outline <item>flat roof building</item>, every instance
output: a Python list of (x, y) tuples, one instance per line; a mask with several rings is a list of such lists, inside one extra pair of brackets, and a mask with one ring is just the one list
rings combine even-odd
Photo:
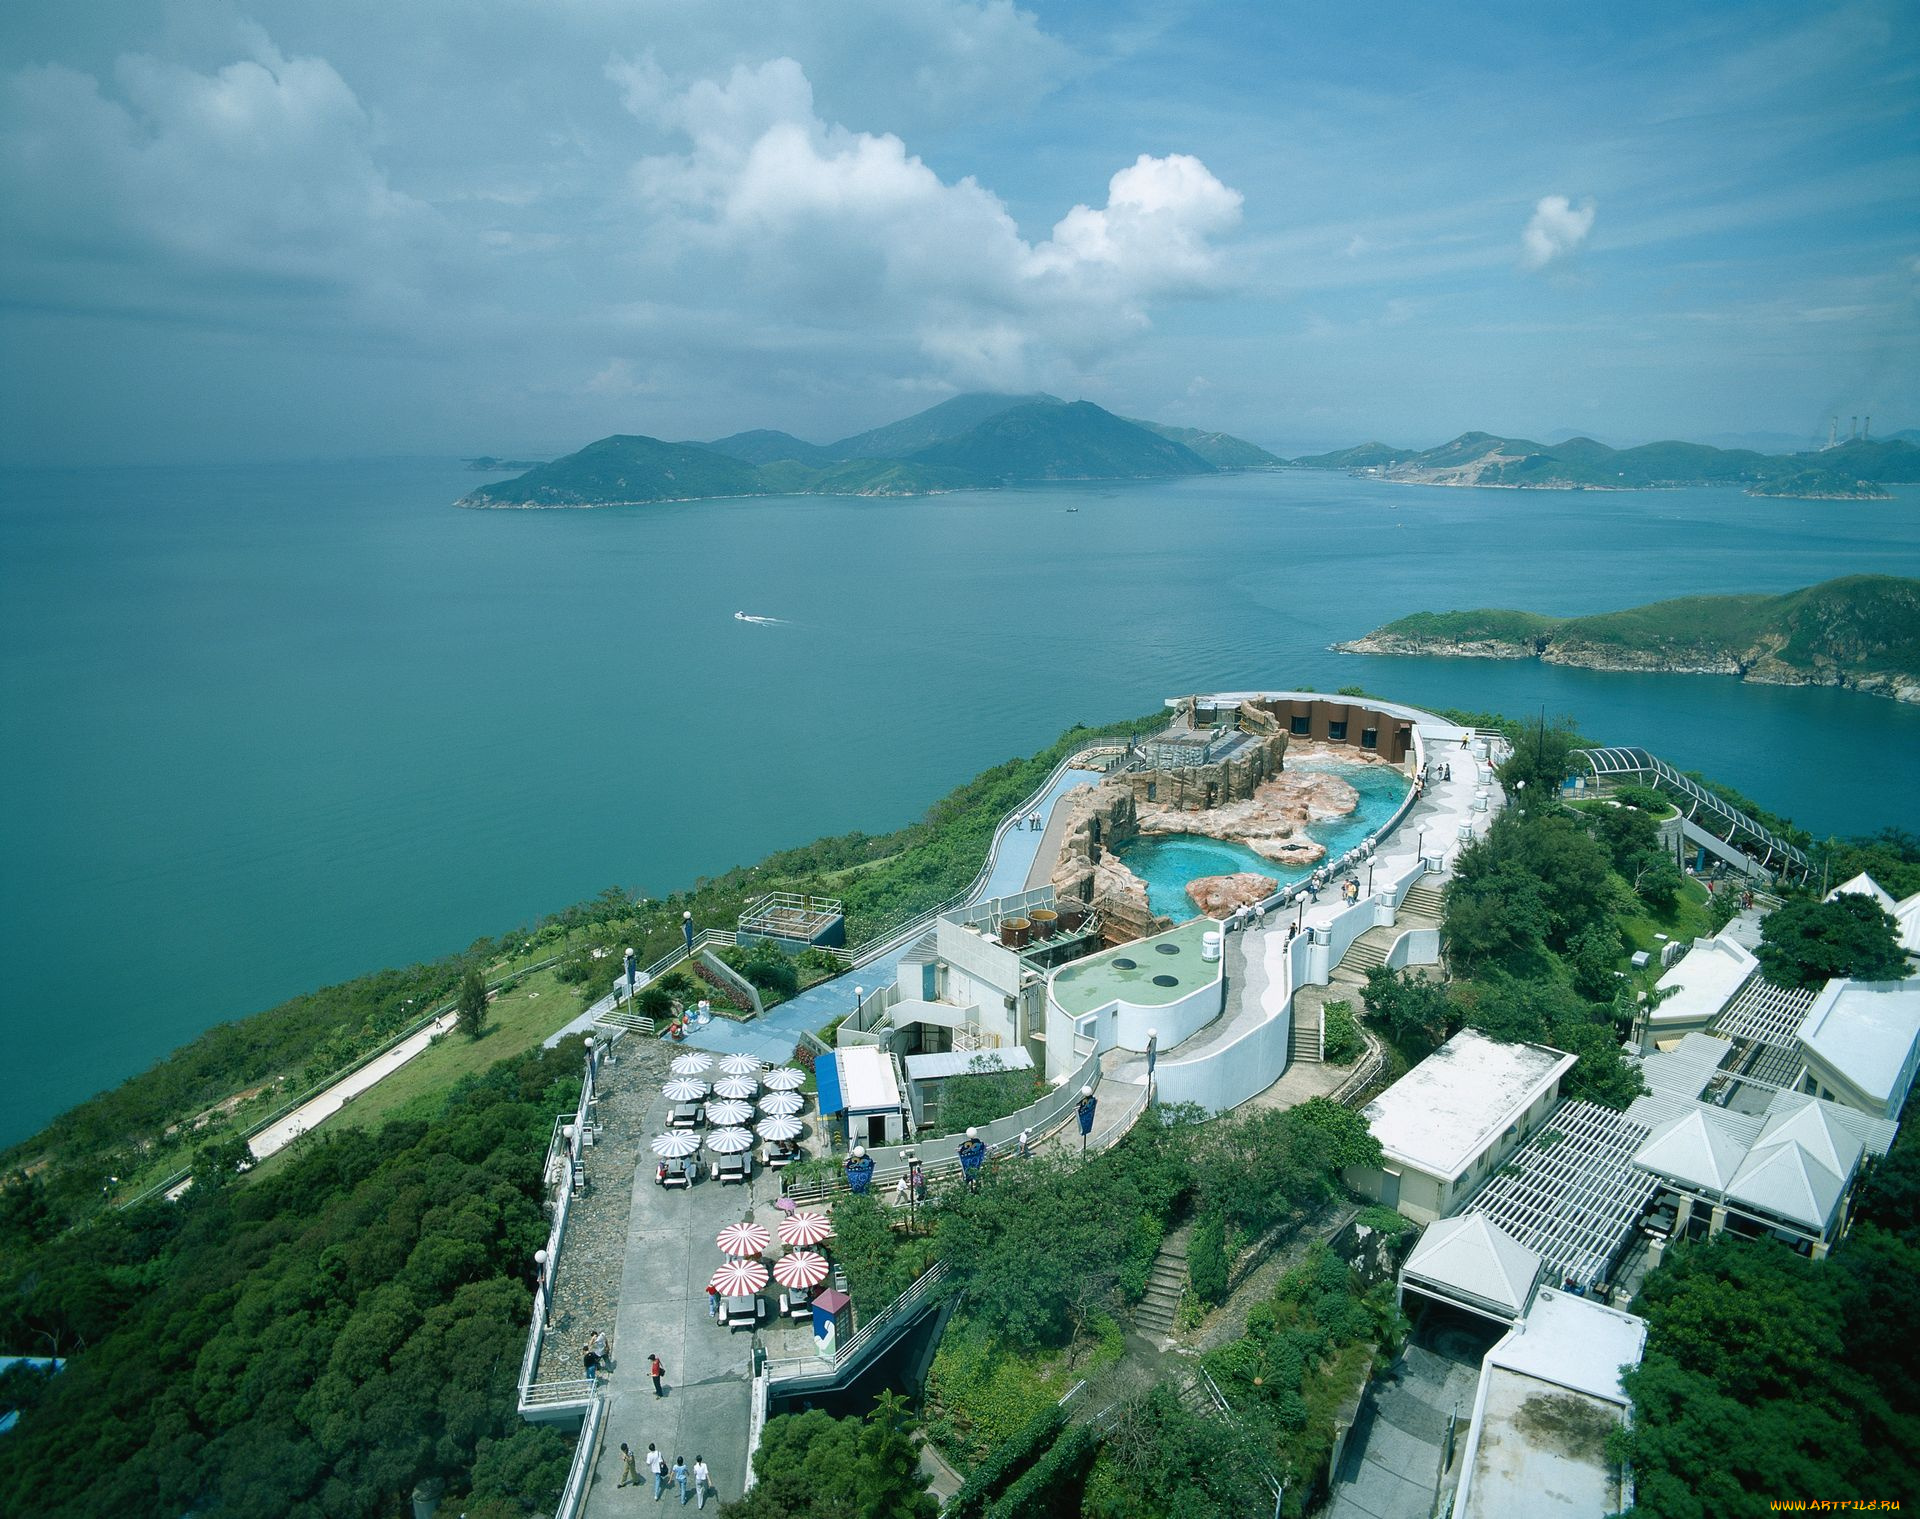
[(1797, 1041), (1807, 1068), (1799, 1089), (1849, 1105), (1879, 1118), (1898, 1119), (1920, 1063), (1920, 981), (1861, 982), (1843, 979), (1828, 982), (1799, 1026)]
[(1644, 1051), (1660, 1047), (1691, 1032), (1706, 1032), (1757, 969), (1758, 961), (1748, 949), (1725, 936), (1699, 941), (1658, 979), (1656, 991), (1667, 995), (1640, 1014), (1640, 1048)]
[(1367, 1106), (1363, 1113), (1384, 1154), (1381, 1166), (1348, 1168), (1347, 1181), (1358, 1190), (1420, 1223), (1443, 1217), (1468, 1199), (1558, 1102), (1560, 1084), (1577, 1057), (1542, 1045), (1499, 1042), (1471, 1029), (1460, 1031)]

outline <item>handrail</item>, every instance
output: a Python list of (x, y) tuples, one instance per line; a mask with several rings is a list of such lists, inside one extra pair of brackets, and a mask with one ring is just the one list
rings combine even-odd
[(1611, 746), (1571, 751), (1570, 758), (1583, 761), (1596, 779), (1613, 779), (1629, 775), (1651, 776), (1656, 787), (1667, 787), (1692, 804), (1684, 815), (1690, 820), (1703, 808), (1726, 826), (1730, 836), (1744, 833), (1768, 850), (1767, 858), (1756, 861), (1763, 869), (1772, 867), (1773, 855), (1776, 851), (1803, 874), (1809, 873), (1812, 865), (1805, 853), (1781, 835), (1685, 775), (1664, 760), (1639, 747)]
[(810, 1380), (822, 1376), (838, 1378), (866, 1355), (881, 1333), (890, 1328), (917, 1307), (947, 1275), (948, 1267), (945, 1261), (937, 1261), (898, 1296), (837, 1348), (831, 1361), (819, 1356), (785, 1357), (766, 1361), (762, 1370), (770, 1388), (782, 1381)]
[(553, 1519), (577, 1519), (590, 1485), (605, 1414), (605, 1399), (595, 1396), (590, 1403), (576, 1444), (567, 1479), (554, 1512)]

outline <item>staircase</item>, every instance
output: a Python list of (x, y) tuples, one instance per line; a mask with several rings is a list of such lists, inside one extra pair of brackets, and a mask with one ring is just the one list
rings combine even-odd
[(1317, 999), (1312, 999), (1312, 1005), (1307, 1005), (1309, 1000), (1296, 996), (1293, 1006), (1293, 1021), (1290, 1036), (1290, 1062), (1322, 1063), (1323, 1059), (1323, 1039), (1322, 1032), (1324, 1016)]
[(1187, 1285), (1187, 1241), (1192, 1228), (1188, 1225), (1177, 1230), (1165, 1240), (1150, 1270), (1149, 1281), (1144, 1295), (1133, 1311), (1134, 1324), (1144, 1332), (1163, 1336), (1172, 1334), (1179, 1305)]
[(1427, 884), (1423, 881), (1410, 889), (1403, 900), (1400, 910), (1400, 916), (1410, 914), (1430, 919), (1437, 925), (1444, 918), (1444, 897), (1442, 889)]

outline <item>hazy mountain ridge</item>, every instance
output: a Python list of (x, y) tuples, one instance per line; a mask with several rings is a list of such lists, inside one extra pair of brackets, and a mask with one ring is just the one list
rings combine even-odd
[(1582, 436), (1549, 447), (1528, 439), (1505, 438), (1482, 432), (1469, 432), (1432, 449), (1407, 451), (1376, 443), (1288, 461), (1296, 467), (1365, 471), (1391, 481), (1420, 484), (1543, 489), (1644, 489), (1707, 485), (1740, 485), (1755, 495), (1874, 500), (1886, 496), (1885, 484), (1920, 481), (1920, 449), (1903, 439), (1852, 440), (1819, 452), (1777, 455), (1668, 440), (1619, 450)]
[(672, 443), (637, 435), (616, 435), (512, 479), (478, 487), (457, 504), (480, 507), (579, 507), (760, 494), (910, 495), (1026, 482), (1166, 477), (1279, 461), (1262, 450), (1230, 435), (1131, 422), (1086, 401), (1068, 403), (1049, 395), (1011, 396), (980, 393), (959, 396), (907, 419), (826, 445), (814, 445), (777, 430), (751, 430), (707, 443)]
[(1568, 618), (1504, 609), (1412, 614), (1335, 647), (1340, 652), (1490, 658), (1539, 658), (1547, 662), (1602, 670), (1729, 674), (1761, 684), (1838, 686), (1920, 703), (1920, 580), (1860, 574), (1780, 595), (1699, 596), (1663, 601), (1614, 613)]

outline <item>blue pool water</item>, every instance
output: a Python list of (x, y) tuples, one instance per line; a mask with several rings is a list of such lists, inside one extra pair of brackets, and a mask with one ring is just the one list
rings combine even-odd
[[(1247, 871), (1269, 876), (1284, 885), (1306, 878), (1313, 866), (1285, 867), (1245, 846), (1200, 835), (1180, 834), (1140, 838), (1117, 851), (1130, 870), (1146, 883), (1151, 910), (1181, 923), (1199, 915), (1184, 889), (1189, 882), (1202, 877)], [(1385, 766), (1321, 762), (1290, 765), (1289, 770), (1333, 772), (1354, 786), (1359, 798), (1355, 811), (1345, 817), (1309, 825), (1308, 834), (1326, 847), (1328, 858), (1337, 858), (1389, 819), (1404, 799), (1408, 783), (1403, 775)]]

